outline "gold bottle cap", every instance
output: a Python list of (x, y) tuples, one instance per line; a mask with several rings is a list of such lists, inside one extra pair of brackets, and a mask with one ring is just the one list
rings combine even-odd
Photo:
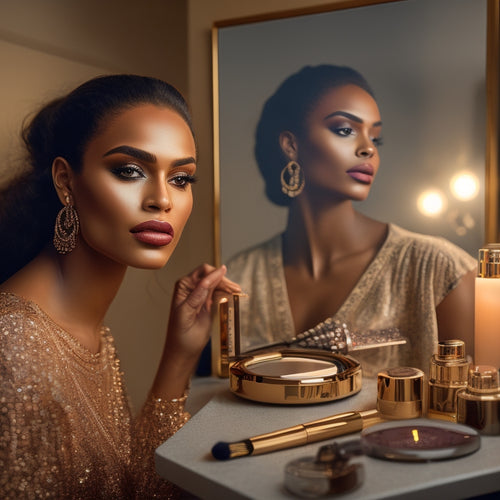
[(384, 418), (395, 419), (419, 418), (422, 414), (423, 384), (424, 373), (420, 370), (412, 367), (397, 367), (381, 371), (378, 375), (377, 388), (378, 392), (377, 403), (377, 409)]
[(479, 249), (478, 266), (478, 277), (487, 278), (500, 278), (500, 243), (492, 243), (483, 248)]
[(432, 356), (430, 361), (429, 380), (431, 383), (460, 385), (465, 386), (467, 382), (469, 363), (465, 356), (465, 345), (464, 341), (457, 339), (445, 340), (438, 343), (438, 352)]
[(486, 365), (475, 365), (470, 368), (468, 376), (468, 388), (469, 392), (498, 392), (499, 388), (499, 377), (498, 371), (495, 367)]
[(465, 358), (465, 343), (461, 340), (456, 339), (452, 340), (439, 341), (438, 345), (438, 349), (437, 358), (445, 360), (454, 359), (461, 359)]

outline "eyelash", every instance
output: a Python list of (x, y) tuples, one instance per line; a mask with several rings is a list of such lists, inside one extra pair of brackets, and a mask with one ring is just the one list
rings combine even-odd
[[(346, 137), (352, 134), (354, 130), (350, 127), (339, 127), (337, 128), (333, 128), (332, 131), (336, 134), (342, 137)], [(383, 145), (383, 139), (380, 137), (376, 137), (371, 139), (373, 144), (377, 147), (379, 147)]]
[[(176, 175), (169, 179), (169, 182), (175, 181), (176, 182), (174, 185), (182, 189), (186, 189), (186, 187), (190, 184), (194, 184), (197, 180), (198, 179), (194, 176), (189, 174), (178, 174), (180, 175)], [(181, 181), (181, 179), (183, 183), (179, 185), (177, 182)]]
[[(112, 169), (111, 172), (117, 177), (122, 180), (127, 181), (132, 181), (139, 178), (145, 178), (145, 175), (142, 169), (136, 165), (132, 164), (129, 164), (121, 166)], [(131, 173), (137, 174), (139, 175), (126, 175)]]
[[(112, 173), (122, 181), (129, 182), (146, 177), (145, 173), (139, 166), (132, 164), (127, 164), (127, 165), (116, 167), (111, 170)], [(174, 175), (168, 179), (168, 182), (179, 188), (184, 189), (190, 184), (194, 184), (197, 180), (195, 176), (187, 173), (182, 173)]]

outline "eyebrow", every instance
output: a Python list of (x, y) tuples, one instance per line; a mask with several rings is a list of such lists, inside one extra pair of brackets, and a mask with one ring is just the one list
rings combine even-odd
[[(157, 157), (153, 154), (141, 149), (131, 146), (123, 145), (113, 148), (108, 151), (103, 155), (104, 157), (119, 153), (124, 154), (145, 162), (153, 163), (157, 163)], [(196, 161), (194, 157), (187, 157), (178, 160), (174, 162), (174, 166), (181, 166), (193, 163), (196, 164)]]
[(136, 158), (136, 159), (152, 163), (156, 162), (157, 160), (156, 156), (148, 152), (141, 149), (126, 145), (122, 145), (114, 148), (108, 151), (103, 155), (104, 157), (109, 156), (113, 154), (119, 153), (127, 155)]
[[(357, 116), (347, 112), (341, 111), (337, 111), (328, 115), (324, 118), (325, 120), (335, 116), (342, 116), (347, 118), (358, 123), (363, 123), (363, 120)], [(373, 127), (378, 127), (382, 125), (382, 121), (379, 121), (372, 124)]]

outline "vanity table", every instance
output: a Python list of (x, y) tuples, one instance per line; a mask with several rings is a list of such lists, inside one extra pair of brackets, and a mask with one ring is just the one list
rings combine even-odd
[[(315, 455), (320, 446), (331, 440), (261, 455), (250, 456), (224, 461), (213, 459), (210, 448), (217, 442), (235, 442), (257, 435), (347, 411), (372, 409), (376, 402), (376, 379), (363, 379), (363, 389), (358, 393), (345, 399), (312, 405), (289, 406), (258, 403), (241, 399), (230, 392), (228, 379), (199, 378), (192, 386), (192, 394), (199, 405), (206, 404), (197, 411), (186, 425), (157, 449), (155, 457), (157, 470), (161, 476), (202, 499), (261, 499), (265, 500), (297, 498), (284, 489), (284, 465), (295, 458)], [(410, 463), (390, 462), (368, 457), (360, 457), (353, 460), (365, 464), (365, 479), (361, 488), (337, 497), (343, 500), (382, 499), (451, 499), (468, 498), (500, 490), (500, 436), (483, 436), (480, 450), (471, 455), (456, 459), (430, 463)], [(353, 439), (357, 433), (337, 438), (338, 442)]]

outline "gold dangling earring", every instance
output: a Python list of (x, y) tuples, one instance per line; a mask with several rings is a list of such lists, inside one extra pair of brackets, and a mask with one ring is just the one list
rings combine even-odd
[(292, 160), (285, 166), (281, 172), (281, 180), (282, 192), (291, 198), (298, 196), (303, 190), (305, 185), (305, 180), (303, 172), (299, 164)]
[(73, 205), (69, 196), (66, 196), (66, 205), (61, 209), (57, 215), (55, 225), (53, 242), (54, 246), (58, 252), (63, 255), (70, 253), (76, 246), (76, 242), (79, 229), (79, 220), (77, 212)]

